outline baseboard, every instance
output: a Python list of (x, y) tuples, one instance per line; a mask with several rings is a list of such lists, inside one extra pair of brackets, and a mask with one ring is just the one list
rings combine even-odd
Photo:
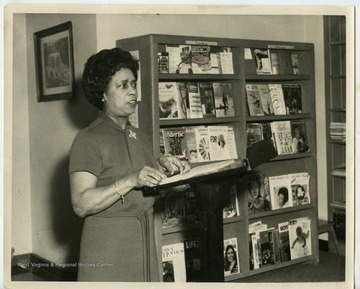
[(11, 264), (11, 275), (21, 274), (25, 272), (30, 272), (36, 274), (46, 275), (49, 279), (48, 281), (77, 281), (77, 264), (66, 264), (66, 267), (64, 264), (54, 263), (44, 258), (33, 253), (27, 253), (29, 254), (15, 255), (13, 256)]

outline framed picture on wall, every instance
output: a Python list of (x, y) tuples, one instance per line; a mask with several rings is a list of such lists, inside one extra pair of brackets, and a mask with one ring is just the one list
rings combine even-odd
[(73, 97), (74, 83), (74, 70), (73, 47), (72, 24), (70, 21), (34, 33), (34, 41), (35, 61), (37, 85), (37, 98), (38, 102), (56, 100), (69, 99)]

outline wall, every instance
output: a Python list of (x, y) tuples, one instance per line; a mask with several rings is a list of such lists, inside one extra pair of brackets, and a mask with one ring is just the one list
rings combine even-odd
[[(79, 86), (82, 68), (89, 55), (103, 48), (113, 47), (117, 39), (152, 33), (208, 36), (253, 39), (314, 42), (317, 64), (323, 61), (322, 38), (322, 16), (316, 16), (213, 16), (185, 15), (113, 15), (39, 14), (26, 14), (26, 36), (27, 46), (26, 50), (15, 51), (18, 56), (22, 53), (27, 54), (27, 91), (20, 91), (13, 95), (20, 100), (15, 109), (26, 110), (28, 105), (28, 126), (29, 141), (23, 139), (18, 143), (14, 143), (14, 149), (22, 152), (24, 160), (29, 159), (30, 173), (25, 167), (20, 171), (31, 183), (24, 200), (31, 198), (31, 215), (32, 233), (31, 240), (25, 237), (22, 242), (16, 243), (16, 247), (21, 247), (22, 251), (30, 248), (23, 243), (32, 243), (32, 251), (54, 262), (62, 262), (76, 260), (81, 224), (81, 220), (75, 216), (70, 206), (69, 189), (67, 170), (67, 154), (73, 138), (77, 131), (95, 117), (95, 112), (85, 101)], [(75, 98), (70, 101), (57, 101), (42, 103), (36, 101), (35, 69), (32, 33), (70, 20), (73, 22), (75, 67), (76, 81)], [(317, 67), (317, 97), (322, 104), (323, 93), (322, 88), (323, 72)], [(28, 218), (29, 212), (27, 200), (17, 208), (18, 220)], [(14, 235), (19, 235), (23, 227), (19, 221), (13, 223)], [(22, 114), (16, 114), (14, 123), (20, 126)], [(321, 106), (318, 115), (323, 113)], [(23, 24), (19, 24), (21, 30)]]
[(13, 63), (13, 68), (16, 73), (13, 74), (13, 96), (13, 107), (16, 108), (12, 111), (13, 115), (13, 124), (14, 128), (12, 138), (13, 143), (12, 152), (13, 183), (12, 192), (12, 227), (17, 229), (12, 231), (12, 241), (11, 246), (15, 248), (15, 254), (22, 254), (31, 252), (32, 248), (32, 231), (31, 208), (30, 167), (29, 136), (29, 116), (27, 96), (27, 57), (25, 41), (26, 41), (26, 18), (23, 14), (14, 16), (14, 36), (13, 54), (15, 55)]
[[(26, 22), (28, 93), (20, 95), (24, 101), (28, 101), (29, 121), (30, 174), (31, 186), (32, 252), (52, 261), (61, 262), (77, 260), (79, 242), (81, 230), (82, 220), (73, 213), (70, 200), (68, 173), (68, 152), (76, 132), (81, 128), (85, 126), (94, 118), (96, 113), (84, 99), (79, 82), (84, 64), (88, 56), (96, 51), (96, 36), (95, 17), (88, 15), (65, 15), (59, 14), (51, 15), (27, 14)], [(72, 21), (74, 38), (75, 80), (75, 88), (74, 99), (67, 101), (37, 102), (36, 87), (33, 37), (33, 33), (59, 24), (67, 21)]]

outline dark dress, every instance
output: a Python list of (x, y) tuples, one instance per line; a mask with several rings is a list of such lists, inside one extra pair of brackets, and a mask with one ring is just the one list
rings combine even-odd
[[(153, 209), (154, 197), (144, 197), (141, 190), (132, 190), (126, 195), (124, 205), (120, 200), (99, 213), (85, 217), (80, 248), (80, 257), (78, 265), (78, 281), (159, 281), (159, 273), (155, 243)], [(110, 185), (120, 178), (127, 176), (131, 173), (137, 171), (145, 165), (156, 167), (156, 163), (149, 142), (141, 131), (129, 125), (123, 130), (113, 121), (101, 112), (98, 118), (88, 127), (78, 133), (74, 140), (70, 153), (69, 172), (84, 171), (89, 172), (98, 178), (97, 187)]]

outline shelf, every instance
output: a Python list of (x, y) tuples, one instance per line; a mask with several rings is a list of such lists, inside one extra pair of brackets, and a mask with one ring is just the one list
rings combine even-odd
[(346, 145), (346, 141), (344, 140), (338, 140), (330, 139), (330, 141), (333, 145), (334, 144)]
[(171, 234), (176, 233), (178, 233), (186, 231), (197, 230), (199, 229), (201, 224), (200, 223), (196, 223), (194, 224), (184, 224), (173, 227), (167, 228), (162, 228), (161, 230), (163, 235)]
[(300, 205), (287, 208), (272, 210), (267, 211), (259, 213), (251, 214), (248, 215), (249, 220), (259, 219), (260, 218), (271, 217), (276, 215), (287, 214), (290, 212), (294, 212), (298, 211), (307, 210), (312, 208), (314, 207), (310, 204), (305, 204), (307, 205)]
[(280, 155), (276, 156), (275, 158), (271, 160), (271, 162), (275, 161), (288, 160), (295, 159), (308, 158), (313, 156), (312, 152), (307, 152), (303, 153), (298, 153), (294, 154)]
[(293, 81), (308, 80), (312, 79), (312, 76), (308, 75), (271, 75), (273, 74), (264, 75), (266, 74), (262, 75), (252, 74), (251, 76), (250, 74), (245, 76), (245, 81), (264, 81), (268, 82), (275, 81)]
[(291, 265), (297, 264), (310, 261), (313, 261), (313, 257), (311, 256), (307, 256), (298, 259), (287, 261), (271, 265), (268, 265), (258, 269), (256, 269), (249, 271), (249, 276), (254, 275), (259, 273), (263, 273), (269, 271), (285, 267)]
[(171, 126), (182, 126), (201, 125), (208, 125), (215, 124), (228, 123), (239, 122), (241, 118), (237, 117), (223, 117), (219, 118), (214, 117), (210, 118), (204, 118), (184, 119), (178, 119), (160, 120), (159, 123), (160, 127)]
[(158, 78), (160, 82), (161, 81), (179, 81), (177, 82), (184, 81), (189, 81), (193, 82), (198, 81), (206, 81), (210, 82), (221, 81), (226, 81), (237, 80), (241, 77), (239, 75), (231, 74), (159, 74)]
[(282, 115), (274, 115), (254, 116), (246, 116), (246, 121), (249, 122), (267, 122), (276, 121), (291, 120), (310, 119), (312, 118), (312, 115), (308, 113), (302, 113), (304, 114), (300, 114)]

